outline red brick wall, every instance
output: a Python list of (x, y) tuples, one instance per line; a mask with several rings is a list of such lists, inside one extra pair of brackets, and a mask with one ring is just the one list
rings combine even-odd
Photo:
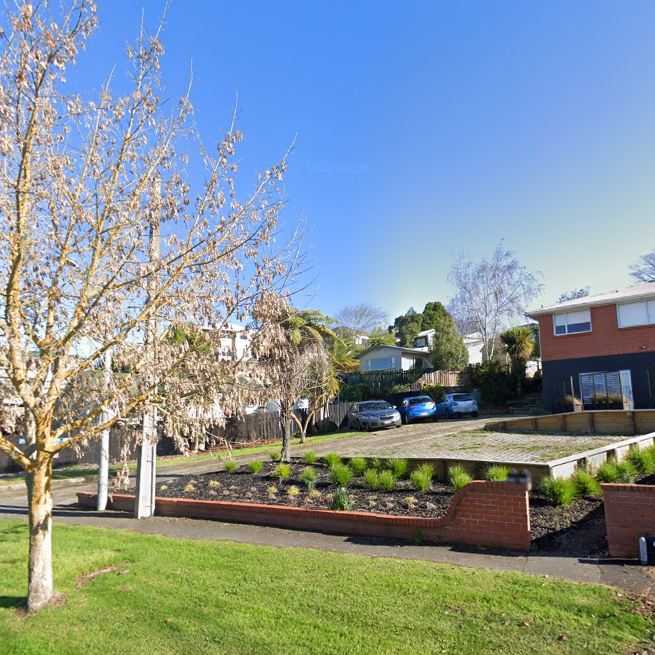
[(554, 335), (553, 314), (539, 317), (542, 360), (547, 361), (613, 355), (649, 352), (655, 352), (655, 325), (619, 328), (616, 304), (591, 307), (592, 332), (564, 335)]
[(612, 484), (602, 484), (608, 540), (610, 555), (617, 557), (628, 557), (635, 558), (639, 556), (638, 543), (638, 538), (648, 533), (655, 533), (655, 486), (646, 485)]
[[(173, 516), (227, 521), (331, 533), (397, 538), (411, 540), (419, 536), (427, 542), (463, 542), (468, 544), (526, 550), (530, 549), (530, 533), (528, 488), (522, 485), (499, 482), (474, 481), (456, 492), (445, 516), (437, 519), (414, 518), (357, 512), (340, 512), (258, 504), (161, 498), (156, 499), (156, 515)], [(132, 511), (134, 506), (134, 496), (113, 494), (108, 505), (110, 509)], [(78, 500), (81, 505), (95, 506), (96, 493), (78, 493)]]

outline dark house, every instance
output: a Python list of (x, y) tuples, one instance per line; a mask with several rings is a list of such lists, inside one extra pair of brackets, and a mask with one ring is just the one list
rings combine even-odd
[(581, 298), (532, 311), (527, 315), (539, 322), (543, 373), (544, 405), (552, 411), (559, 412), (586, 409), (636, 409), (655, 408), (655, 282), (648, 282), (614, 291)]

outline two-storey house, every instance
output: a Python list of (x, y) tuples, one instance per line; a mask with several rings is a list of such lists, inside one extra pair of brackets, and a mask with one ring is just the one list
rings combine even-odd
[(543, 375), (544, 405), (553, 412), (568, 411), (572, 409), (642, 409), (655, 407), (655, 281), (635, 285), (615, 291), (584, 297), (535, 310), (527, 315), (539, 322)]

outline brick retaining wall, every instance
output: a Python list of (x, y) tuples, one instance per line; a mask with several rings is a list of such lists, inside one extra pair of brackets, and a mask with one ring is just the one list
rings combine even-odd
[(610, 555), (616, 557), (627, 557), (634, 558), (639, 557), (638, 544), (638, 538), (648, 533), (655, 533), (655, 486), (650, 485), (602, 483), (608, 541)]
[[(361, 512), (323, 510), (261, 504), (162, 498), (156, 498), (156, 515), (217, 520), (341, 534), (396, 538), (406, 540), (420, 539), (434, 543), (462, 542), (472, 545), (526, 550), (530, 549), (529, 487), (513, 483), (474, 481), (457, 491), (444, 517), (434, 519), (394, 516)], [(133, 495), (113, 494), (108, 505), (109, 509), (133, 512), (134, 500)], [(77, 501), (84, 506), (95, 506), (96, 493), (80, 492)]]

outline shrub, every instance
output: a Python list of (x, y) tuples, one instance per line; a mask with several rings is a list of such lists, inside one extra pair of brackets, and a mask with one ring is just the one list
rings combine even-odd
[(580, 467), (571, 478), (578, 497), (595, 497), (600, 495), (601, 489), (599, 482), (589, 473), (584, 469)]
[(560, 506), (568, 506), (576, 498), (576, 488), (572, 480), (563, 478), (554, 478), (550, 476), (545, 476), (540, 482), (538, 486), (539, 490), (553, 505)]
[(652, 453), (646, 449), (641, 450), (636, 448), (630, 450), (627, 456), (627, 460), (636, 472), (638, 474), (645, 474), (651, 472), (653, 465)]
[(419, 467), (413, 471), (410, 476), (411, 481), (415, 489), (420, 492), (423, 492), (429, 489), (432, 479), (432, 473), (427, 471), (423, 470), (422, 471), (423, 467)]
[(272, 486), (267, 489), (268, 496), (274, 496), (278, 493), (278, 489), (274, 486)]
[(653, 472), (655, 469), (655, 445), (651, 445), (646, 448), (642, 449), (647, 455), (649, 457), (650, 457), (652, 463), (651, 467), (650, 472)]
[(378, 458), (372, 458), (374, 459), (370, 460), (370, 465), (373, 469), (378, 470), (382, 469), (383, 461)]
[(270, 453), (270, 459), (273, 461), (279, 461), (280, 457), (280, 453), (276, 452), (278, 451), (274, 451)]
[(258, 473), (262, 468), (263, 464), (261, 461), (253, 461), (248, 464), (248, 468), (251, 473), (254, 474)]
[(608, 483), (616, 482), (619, 478), (619, 473), (617, 469), (617, 462), (613, 459), (608, 459), (599, 467), (596, 473), (596, 477), (599, 482)]
[(287, 495), (291, 497), (296, 497), (300, 495), (300, 490), (297, 486), (293, 485), (291, 485), (287, 490)]
[(452, 486), (457, 490), (461, 489), (463, 487), (468, 483), (472, 482), (473, 478), (462, 465), (457, 465), (449, 468), (449, 479)]
[(365, 471), (363, 478), (365, 486), (370, 489), (373, 490), (377, 489), (379, 485), (378, 473), (374, 468), (370, 468)]
[(363, 458), (357, 457), (350, 460), (349, 466), (355, 476), (361, 476), (367, 468), (367, 461)]
[(333, 484), (339, 487), (346, 487), (350, 481), (353, 475), (352, 470), (348, 466), (341, 463), (336, 463), (331, 469), (331, 480)]
[(303, 471), (301, 477), (302, 482), (307, 486), (308, 490), (314, 489), (316, 484), (317, 476), (316, 470), (312, 467), (306, 467)]
[(621, 483), (630, 484), (634, 482), (637, 474), (633, 466), (630, 461), (624, 461), (616, 464), (616, 470), (618, 474), (618, 479), (617, 481)]
[(331, 452), (323, 456), (323, 460), (330, 469), (331, 469), (337, 464), (341, 463), (341, 458), (337, 453)]
[(183, 491), (186, 493), (190, 493), (195, 491), (196, 489), (193, 483), (194, 482), (190, 482), (184, 487)]
[(304, 454), (303, 459), (306, 464), (311, 465), (315, 464), (318, 458), (316, 453), (313, 451), (309, 451)]
[(406, 477), (408, 469), (408, 463), (406, 459), (395, 458), (388, 461), (388, 465), (389, 469), (393, 472), (394, 476), (399, 479)]
[(498, 465), (495, 465), (488, 467), (485, 473), (485, 480), (488, 481), (500, 481), (498, 482), (506, 481), (509, 475), (510, 470), (506, 467)]
[(291, 469), (286, 463), (281, 463), (274, 469), (273, 474), (274, 477), (281, 481), (287, 479), (291, 474)]
[(238, 468), (238, 466), (236, 462), (232, 461), (227, 461), (224, 466), (225, 470), (228, 472), (232, 472)]
[(350, 510), (350, 503), (346, 488), (344, 487), (339, 487), (335, 493), (333, 499), (331, 508), (335, 511), (346, 511)]
[(378, 479), (380, 487), (386, 491), (390, 491), (394, 488), (396, 483), (396, 479), (392, 471), (387, 469), (379, 473)]

